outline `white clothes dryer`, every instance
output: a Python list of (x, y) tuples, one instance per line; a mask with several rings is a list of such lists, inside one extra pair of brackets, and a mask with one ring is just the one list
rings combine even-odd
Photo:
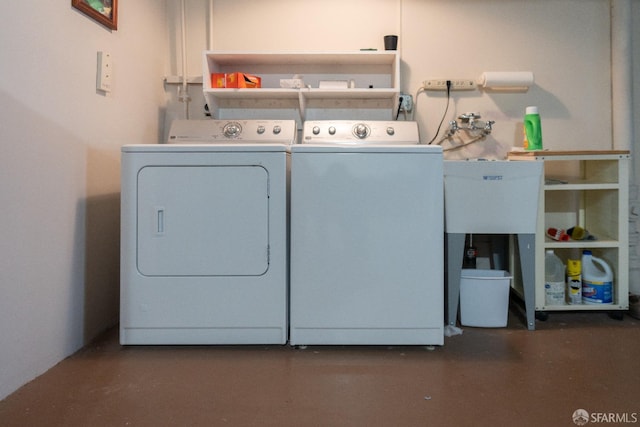
[(304, 125), (302, 143), (292, 147), (291, 194), (290, 321), (290, 345), (326, 344), (331, 345), (442, 345), (444, 340), (443, 203), (443, 157), (441, 147), (420, 144), (416, 122), (380, 121), (307, 121)]
[(130, 145), (122, 147), (121, 253), (121, 293), (120, 344), (283, 344), (287, 342), (288, 326), (287, 191), (291, 143), (297, 138), (295, 121), (235, 121), (203, 120), (174, 122), (169, 137), (170, 144)]

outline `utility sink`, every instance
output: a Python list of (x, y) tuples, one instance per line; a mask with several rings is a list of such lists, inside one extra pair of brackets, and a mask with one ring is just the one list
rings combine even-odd
[(464, 160), (444, 161), (445, 227), (446, 233), (469, 233), (502, 234), (535, 233), (543, 166), (543, 162), (539, 161), (524, 162), (520, 161)]
[(460, 291), (461, 268), (464, 249), (465, 234), (517, 234), (522, 278), (522, 291), (526, 308), (527, 326), (529, 330), (535, 330), (535, 241), (542, 174), (544, 165), (542, 161), (510, 161), (453, 160), (444, 162), (445, 226), (447, 237), (447, 285), (448, 326), (455, 327)]

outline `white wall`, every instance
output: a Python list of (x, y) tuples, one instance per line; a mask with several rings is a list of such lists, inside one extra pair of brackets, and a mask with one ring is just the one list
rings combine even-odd
[[(356, 51), (362, 48), (372, 48), (383, 49), (383, 38), (385, 34), (397, 33), (400, 23), (401, 9), (398, 0), (356, 0), (347, 2), (339, 0), (268, 0), (259, 2), (247, 0), (213, 0), (213, 34), (209, 34), (208, 19), (210, 12), (208, 0), (187, 0), (186, 15), (188, 29), (187, 36), (187, 76), (202, 76), (202, 51), (208, 48), (219, 50), (264, 51)], [(168, 12), (170, 27), (170, 73), (174, 76), (181, 76), (182, 51), (180, 25), (180, 2), (168, 2)], [(201, 87), (189, 86), (191, 101), (188, 118), (203, 118), (204, 99)], [(177, 102), (177, 86), (172, 86), (166, 91), (172, 100), (168, 105), (168, 122), (174, 118), (185, 118), (183, 103)]]
[[(67, 2), (24, 0), (4, 3), (0, 44), (0, 399), (41, 373), (118, 320), (119, 147), (125, 143), (144, 142), (153, 143), (163, 139), (165, 109), (171, 118), (184, 115), (184, 105), (177, 101), (175, 86), (162, 87), (162, 76), (180, 74), (179, 3), (175, 0), (120, 1), (119, 31), (111, 32), (77, 12)], [(601, 0), (304, 0), (214, 0), (213, 48), (224, 50), (356, 50), (362, 48), (383, 48), (382, 36), (398, 32), (403, 63), (403, 91), (414, 94), (424, 78), (474, 78), (486, 70), (533, 70), (537, 85), (525, 94), (496, 95), (479, 92), (455, 94), (445, 123), (461, 112), (476, 111), (497, 124), (490, 140), (456, 156), (501, 156), (506, 150), (521, 143), (519, 124), (525, 105), (536, 104), (542, 111), (545, 147), (557, 149), (611, 148), (609, 1)], [(187, 0), (189, 76), (201, 75), (201, 52), (207, 47), (208, 0)], [(445, 107), (442, 94), (421, 94), (416, 115), (425, 139), (432, 135)], [(96, 51), (109, 50), (114, 58), (114, 91), (106, 97), (95, 92)], [(192, 116), (201, 116), (203, 100), (200, 87), (190, 86)], [(634, 108), (635, 136), (640, 128), (639, 77), (634, 78)], [(634, 26), (634, 69), (640, 69), (640, 32)], [(640, 21), (640, 3), (632, 0), (633, 23)]]
[(631, 211), (631, 221), (629, 225), (630, 233), (630, 291), (636, 295), (640, 295), (640, 193), (640, 156), (637, 155), (637, 145), (640, 138), (640, 26), (632, 24), (640, 21), (640, 1), (634, 0), (631, 3), (631, 21), (632, 32), (631, 36), (632, 54), (632, 72), (633, 78), (632, 89), (632, 97), (633, 103), (632, 110), (633, 114), (632, 119), (634, 123), (633, 129), (632, 164), (633, 173), (632, 180), (633, 185), (630, 187)]
[[(208, 47), (218, 50), (285, 51), (289, 50), (330, 51), (357, 50), (361, 48), (383, 49), (383, 36), (392, 32), (400, 35), (399, 49), (402, 59), (402, 91), (413, 95), (417, 107), (413, 118), (418, 121), (423, 142), (432, 139), (442, 119), (445, 130), (449, 121), (466, 112), (480, 113), (485, 120), (495, 120), (494, 130), (487, 140), (460, 150), (446, 152), (447, 159), (483, 157), (502, 158), (514, 147), (522, 147), (522, 118), (526, 105), (538, 105), (542, 115), (544, 147), (557, 150), (596, 149), (612, 149), (611, 30), (610, 0), (354, 0), (347, 2), (335, 0), (268, 0), (257, 2), (246, 0), (213, 0), (213, 34), (207, 32), (208, 0), (189, 0), (187, 50), (190, 76), (201, 72), (201, 51)], [(417, 92), (424, 80), (436, 78), (456, 78), (475, 79), (484, 71), (533, 71), (536, 83), (527, 93), (454, 92), (447, 115), (443, 118), (447, 99), (442, 92)], [(631, 290), (640, 294), (640, 214), (638, 160), (634, 155), (634, 184), (631, 189), (632, 222), (630, 229)], [(640, 72), (640, 26), (632, 26), (632, 64), (635, 71), (633, 83), (633, 135), (640, 135)], [(617, 5), (630, 4), (632, 22), (640, 22), (640, 0), (613, 0)], [(195, 117), (201, 113), (204, 101), (195, 88), (191, 110)], [(177, 65), (181, 57), (180, 39), (172, 39), (171, 62)], [(176, 8), (169, 8), (170, 22), (179, 22)], [(169, 108), (178, 117), (183, 112), (171, 101)], [(630, 144), (634, 152), (636, 137)]]
[[(483, 1), (459, 0), (453, 3), (439, 0), (405, 0), (403, 27), (403, 56), (406, 66), (403, 80), (409, 90), (415, 90), (424, 79), (450, 77), (476, 78), (484, 71), (533, 71), (536, 83), (528, 92), (503, 94), (486, 92), (481, 90), (467, 93), (456, 92), (445, 124), (462, 113), (472, 111), (481, 113), (483, 118), (496, 121), (491, 139), (472, 148), (450, 153), (451, 157), (501, 157), (514, 146), (522, 146), (522, 119), (526, 105), (539, 106), (542, 119), (544, 147), (550, 149), (611, 149), (610, 31), (608, 2), (600, 0), (535, 0), (487, 0)], [(428, 93), (419, 100), (417, 119), (422, 123), (422, 129), (429, 140), (435, 130), (444, 110), (444, 97)]]
[[(165, 3), (154, 0), (123, 1), (120, 5), (119, 30), (112, 32), (71, 8), (70, 1), (52, 2), (26, 0), (3, 3), (3, 24), (0, 28), (0, 373), (0, 399), (75, 351), (118, 320), (119, 253), (119, 146), (128, 143), (157, 143), (165, 99), (162, 82), (167, 54)], [(97, 50), (109, 51), (113, 56), (114, 77), (112, 94), (105, 96), (95, 92)]]
[[(631, 60), (633, 81), (631, 90), (632, 90), (633, 107), (632, 105), (633, 116), (632, 119), (634, 124), (633, 129), (633, 135), (632, 154), (634, 154), (633, 161), (634, 166), (633, 168), (637, 175), (640, 171), (640, 156), (636, 155), (636, 145), (640, 143), (640, 25), (633, 24), (640, 22), (640, 1), (636, 0), (631, 0), (631, 25), (632, 29), (631, 40), (632, 57)], [(634, 177), (636, 185), (640, 182), (640, 177)], [(640, 215), (640, 211), (635, 214)]]
[[(487, 120), (495, 120), (494, 131), (487, 141), (463, 150), (448, 153), (448, 158), (467, 157), (502, 157), (513, 147), (522, 145), (522, 116), (527, 105), (538, 105), (542, 116), (545, 149), (611, 149), (610, 25), (609, 2), (604, 0), (455, 0), (356, 0), (348, 2), (333, 0), (313, 0), (302, 2), (291, 0), (269, 0), (258, 2), (247, 0), (214, 0), (213, 41), (212, 48), (218, 50), (285, 50), (332, 51), (371, 48), (383, 49), (383, 35), (391, 33), (399, 33), (402, 62), (402, 91), (415, 96), (423, 80), (434, 78), (461, 78), (476, 79), (484, 71), (534, 71), (536, 84), (528, 93), (500, 94), (479, 91), (454, 93), (444, 125), (462, 113), (471, 111), (479, 113)], [(190, 0), (189, 7), (188, 61), (191, 75), (201, 68), (201, 52), (207, 45), (206, 20), (209, 2), (205, 0)], [(424, 92), (418, 96), (415, 118), (419, 123), (423, 140), (431, 139), (443, 115), (446, 101), (442, 93)], [(201, 109), (195, 98), (193, 112)], [(181, 55), (178, 45), (171, 54)], [(173, 64), (180, 61), (180, 56), (172, 58)]]

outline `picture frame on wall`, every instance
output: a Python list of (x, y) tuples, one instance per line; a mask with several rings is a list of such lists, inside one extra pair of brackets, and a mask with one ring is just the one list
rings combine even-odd
[(72, 6), (101, 24), (113, 30), (117, 30), (117, 8), (118, 0), (71, 0)]

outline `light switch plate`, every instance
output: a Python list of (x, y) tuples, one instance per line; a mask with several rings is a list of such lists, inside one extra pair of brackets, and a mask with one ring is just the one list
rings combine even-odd
[(107, 52), (99, 51), (97, 53), (97, 71), (96, 88), (101, 91), (106, 92), (111, 92), (112, 85), (113, 71), (111, 54)]

